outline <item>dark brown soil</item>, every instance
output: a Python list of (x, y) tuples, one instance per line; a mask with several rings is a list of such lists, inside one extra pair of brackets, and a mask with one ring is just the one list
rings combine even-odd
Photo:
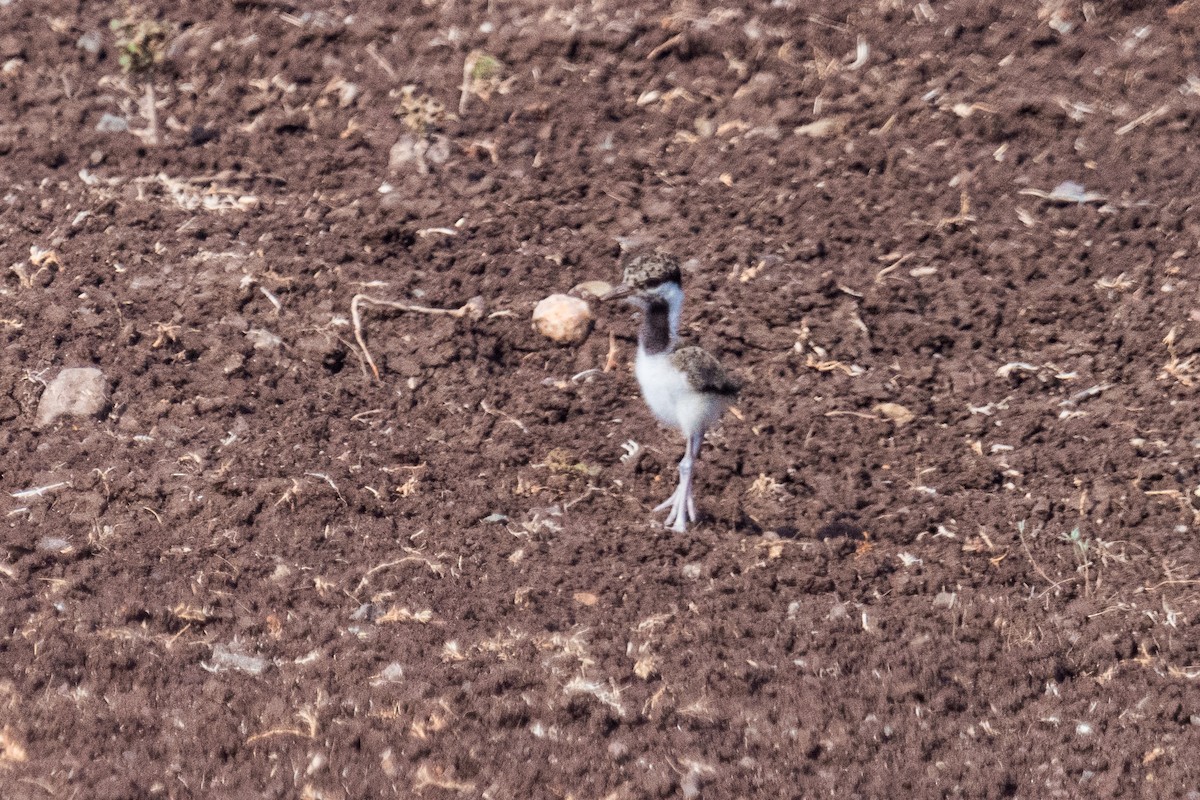
[[(0, 623), (0, 796), (7, 798), (476, 798), (817, 797), (1194, 797), (1200, 789), (1200, 426), (1199, 93), (1196, 3), (929, 4), (764, 1), (718, 9), (661, 3), (153, 1), (128, 16), (165, 26), (163, 60), (147, 73), (123, 74), (111, 3), (0, 0)], [(627, 308), (598, 308), (595, 330), (582, 346), (554, 346), (529, 328), (534, 303), (585, 280), (615, 280), (621, 245), (665, 248), (686, 263), (685, 331), (748, 382), (739, 404), (707, 441), (697, 478), (703, 524), (674, 535), (649, 510), (670, 492), (683, 441), (652, 423), (630, 372), (635, 324)], [(112, 385), (104, 414), (36, 427), (38, 399), (62, 367), (97, 366)], [(356, 293), (450, 310), (482, 295), (482, 320), (367, 307), (362, 327), (381, 379), (372, 378), (350, 322)], [(459, 114), (465, 63), (474, 51), (473, 89)], [(1069, 180), (1083, 202), (1046, 196)], [(620, 367), (601, 372), (614, 333)]]

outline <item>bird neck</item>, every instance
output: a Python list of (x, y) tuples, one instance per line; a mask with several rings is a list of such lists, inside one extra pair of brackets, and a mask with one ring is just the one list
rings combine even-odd
[(641, 328), (639, 332), (639, 348), (649, 356), (667, 352), (673, 349), (678, 338), (683, 302), (683, 293), (679, 284), (669, 283), (658, 287), (646, 300)]

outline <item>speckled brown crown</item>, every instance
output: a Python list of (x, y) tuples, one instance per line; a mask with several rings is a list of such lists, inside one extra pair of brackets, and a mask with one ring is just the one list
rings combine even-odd
[(623, 283), (637, 291), (645, 291), (669, 282), (681, 283), (681, 274), (678, 262), (668, 254), (656, 253), (634, 256), (625, 263), (623, 278)]

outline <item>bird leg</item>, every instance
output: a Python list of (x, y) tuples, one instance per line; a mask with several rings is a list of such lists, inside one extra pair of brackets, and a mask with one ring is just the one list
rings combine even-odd
[(654, 509), (655, 512), (670, 508), (664, 524), (677, 532), (684, 532), (689, 521), (694, 522), (698, 519), (692, 491), (693, 481), (693, 470), (703, 439), (703, 432), (688, 437), (685, 453), (679, 465), (679, 483), (674, 493), (669, 498)]

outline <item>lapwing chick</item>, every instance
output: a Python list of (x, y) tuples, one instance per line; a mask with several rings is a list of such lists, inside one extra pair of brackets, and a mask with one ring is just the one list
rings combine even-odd
[(685, 453), (679, 465), (679, 483), (674, 493), (653, 511), (670, 509), (664, 523), (677, 533), (685, 531), (688, 523), (697, 520), (693, 491), (693, 472), (706, 431), (715, 425), (740, 390), (740, 383), (726, 373), (714, 356), (697, 346), (677, 347), (684, 296), (678, 262), (666, 255), (657, 253), (633, 257), (624, 268), (623, 283), (606, 294), (603, 299), (625, 298), (642, 312), (635, 366), (635, 373), (646, 403), (661, 422), (682, 432), (686, 443)]

